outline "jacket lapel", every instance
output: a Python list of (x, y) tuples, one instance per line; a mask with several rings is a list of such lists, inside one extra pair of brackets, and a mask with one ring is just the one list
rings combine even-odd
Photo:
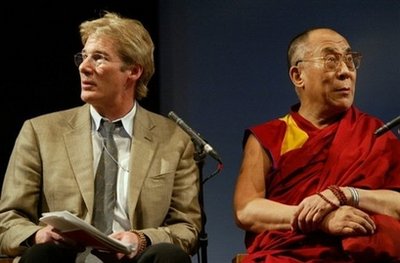
[(128, 205), (128, 214), (132, 223), (134, 221), (133, 216), (144, 181), (147, 175), (154, 157), (158, 145), (157, 141), (153, 137), (152, 130), (155, 126), (146, 110), (142, 109), (137, 103), (138, 107), (135, 117), (133, 128), (133, 140), (131, 148), (131, 169), (129, 182)]
[(79, 109), (78, 113), (69, 120), (67, 120), (72, 130), (64, 135), (65, 144), (72, 169), (76, 177), (80, 193), (86, 205), (87, 210), (89, 214), (88, 215), (90, 218), (93, 210), (94, 190), (94, 181), (93, 158), (93, 151), (91, 133), (91, 122), (89, 110), (89, 106), (85, 105)]

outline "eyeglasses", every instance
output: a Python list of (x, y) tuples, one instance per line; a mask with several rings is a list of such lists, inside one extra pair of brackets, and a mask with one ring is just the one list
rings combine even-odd
[(350, 71), (353, 71), (359, 68), (362, 56), (361, 53), (357, 52), (350, 52), (343, 55), (337, 53), (329, 54), (323, 57), (319, 57), (307, 59), (299, 60), (295, 63), (296, 67), (299, 63), (304, 62), (314, 62), (318, 60), (323, 60), (324, 62), (324, 68), (328, 71), (336, 71), (338, 70), (340, 66), (342, 61), (344, 62)]
[(80, 52), (74, 55), (74, 62), (77, 67), (79, 67), (85, 59), (89, 57), (90, 58), (90, 62), (93, 66), (98, 67), (108, 60), (108, 58), (104, 55), (100, 53), (96, 53), (89, 55), (85, 53), (81, 52)]

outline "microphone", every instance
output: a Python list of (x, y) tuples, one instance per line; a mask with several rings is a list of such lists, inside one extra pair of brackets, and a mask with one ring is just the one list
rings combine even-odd
[(400, 115), (398, 116), (392, 120), (388, 122), (379, 128), (374, 132), (374, 135), (379, 136), (383, 134), (396, 126), (400, 124)]
[(180, 118), (172, 111), (168, 113), (168, 117), (178, 124), (191, 138), (197, 145), (213, 158), (219, 162), (219, 163), (223, 163), (222, 162), (217, 152), (213, 149), (211, 145), (206, 142), (200, 135), (191, 128)]

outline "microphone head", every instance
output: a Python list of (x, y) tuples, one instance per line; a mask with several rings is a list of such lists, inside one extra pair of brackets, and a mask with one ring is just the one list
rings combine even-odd
[(377, 129), (374, 133), (374, 135), (378, 137), (398, 125), (400, 125), (400, 115), (398, 116), (392, 120), (386, 123)]
[(172, 111), (171, 110), (168, 114), (168, 117), (172, 120), (178, 123), (180, 122), (178, 121), (182, 120)]

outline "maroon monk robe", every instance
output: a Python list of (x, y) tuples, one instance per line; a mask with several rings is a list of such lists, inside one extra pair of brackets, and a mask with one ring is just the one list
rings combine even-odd
[[(325, 189), (330, 185), (349, 186), (366, 189), (385, 189), (400, 190), (400, 141), (390, 132), (376, 138), (373, 133), (383, 122), (352, 107), (333, 124), (323, 129), (318, 129), (299, 115), (294, 107), (288, 118), (275, 120), (253, 127), (246, 131), (244, 143), (250, 133), (257, 138), (271, 158), (273, 167), (271, 172), (266, 176), (266, 198), (279, 202), (291, 205), (297, 205), (306, 197), (314, 194)], [(348, 256), (352, 249), (347, 238), (331, 236), (321, 232), (317, 232), (305, 235), (299, 232), (289, 231), (267, 231), (258, 235), (247, 233), (246, 240), (249, 255), (243, 262), (350, 262), (355, 262), (355, 256)], [(282, 152), (288, 140), (290, 144), (295, 143), (298, 130), (307, 134), (304, 141)], [(400, 233), (400, 223), (392, 218), (385, 221), (386, 215), (374, 219), (378, 221), (383, 217), (382, 224), (395, 224)], [(388, 240), (392, 242), (391, 238), (393, 234), (382, 233), (379, 229), (380, 222), (378, 222), (378, 231), (373, 236), (380, 234), (379, 241)], [(388, 255), (369, 253), (370, 258), (374, 256), (384, 258)], [(288, 133), (293, 133), (292, 140), (288, 139)], [(400, 253), (396, 247), (392, 254)], [(358, 246), (357, 253), (364, 249)]]

